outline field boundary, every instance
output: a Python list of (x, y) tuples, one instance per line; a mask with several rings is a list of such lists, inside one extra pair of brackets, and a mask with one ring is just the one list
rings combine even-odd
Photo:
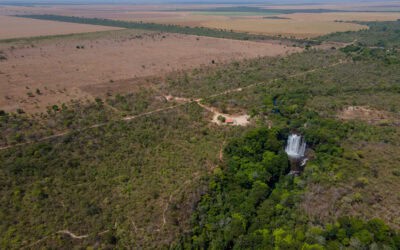
[(137, 29), (162, 32), (183, 34), (188, 35), (192, 35), (239, 40), (263, 41), (266, 40), (277, 40), (291, 42), (299, 46), (312, 45), (316, 45), (320, 42), (313, 40), (300, 39), (292, 38), (284, 38), (277, 36), (271, 36), (255, 34), (240, 32), (236, 32), (232, 30), (215, 29), (203, 27), (193, 27), (170, 24), (165, 24), (141, 22), (127, 21), (107, 19), (68, 16), (54, 15), (18, 15), (15, 17), (29, 18), (34, 19), (54, 21), (73, 23), (97, 25), (130, 29)]
[[(16, 144), (9, 145), (0, 147), (0, 151), (13, 148), (32, 144), (62, 137), (66, 135), (70, 134), (74, 132), (82, 132), (90, 129), (102, 127), (115, 122), (122, 121), (129, 121), (143, 117), (166, 111), (190, 104), (197, 103), (200, 107), (204, 108), (201, 102), (209, 98), (213, 98), (218, 96), (227, 95), (231, 93), (238, 92), (250, 88), (261, 85), (273, 83), (281, 78), (276, 78), (269, 81), (263, 82), (259, 82), (255, 83), (242, 87), (230, 89), (206, 97), (200, 98), (194, 98), (185, 100), (181, 103), (163, 108), (161, 108), (135, 115), (125, 117), (120, 119), (94, 124), (85, 128), (68, 130), (53, 135), (40, 138), (39, 139)], [(346, 60), (340, 60), (337, 62), (320, 68), (316, 68), (306, 71), (287, 76), (289, 78), (293, 78), (315, 72), (319, 70), (330, 68), (343, 64), (347, 62)]]

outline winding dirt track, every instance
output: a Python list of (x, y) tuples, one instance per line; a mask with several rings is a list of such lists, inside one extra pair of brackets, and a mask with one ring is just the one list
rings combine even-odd
[[(196, 103), (203, 107), (201, 103), (204, 99), (218, 96), (225, 95), (235, 92), (239, 92), (245, 89), (253, 87), (260, 85), (271, 83), (279, 79), (277, 78), (270, 81), (252, 84), (245, 87), (231, 89), (203, 98), (194, 99), (180, 98), (181, 103), (168, 107), (158, 109), (133, 116), (125, 117), (116, 121), (130, 121), (142, 117), (162, 112), (186, 105), (192, 103)], [(95, 124), (91, 126), (82, 129), (76, 130), (65, 131), (51, 136), (44, 137), (40, 139), (35, 141), (31, 141), (23, 143), (1, 147), (0, 150), (4, 150), (20, 146), (26, 145), (57, 138), (64, 136), (75, 131), (82, 131), (94, 128), (102, 127), (115, 121), (109, 121), (111, 122)], [(56, 234), (64, 234), (69, 236), (74, 239), (82, 240), (88, 237), (86, 234), (82, 235), (76, 235), (68, 230), (60, 230), (39, 240), (28, 246), (21, 248), (24, 249), (30, 248), (35, 245), (36, 245), (50, 237)], [(161, 232), (166, 222), (165, 214), (169, 208), (169, 204), (173, 198), (173, 195), (181, 189), (179, 189), (174, 192), (170, 194), (169, 198), (166, 202), (165, 208), (163, 210), (163, 216), (160, 227), (157, 231)], [(337, 66), (346, 62), (347, 61), (339, 61), (339, 62), (332, 64), (322, 68), (314, 69), (304, 72), (296, 74), (289, 76), (291, 78), (303, 75), (320, 70)], [(222, 162), (223, 159), (222, 146), (219, 154), (219, 158)], [(138, 230), (135, 224), (132, 220), (135, 230)], [(100, 235), (109, 231), (107, 230), (98, 234)], [(196, 177), (190, 181), (192, 181), (198, 177), (197, 175)], [(185, 186), (189, 183), (187, 182), (183, 185)], [(226, 144), (224, 142), (222, 145)]]
[[(130, 121), (142, 117), (174, 109), (192, 103), (196, 103), (203, 107), (201, 103), (204, 99), (225, 95), (236, 92), (239, 92), (245, 89), (274, 82), (279, 78), (275, 78), (270, 81), (266, 82), (260, 82), (256, 83), (243, 87), (231, 89), (202, 98), (194, 99), (188, 99), (182, 98), (182, 102), (178, 104), (167, 107), (154, 110), (142, 113), (137, 115), (125, 117), (118, 120), (95, 124), (85, 128), (73, 130), (67, 130), (63, 132), (49, 136), (38, 139), (38, 140), (0, 147), (0, 150), (4, 150), (20, 146), (22, 146), (44, 141), (58, 138), (64, 136), (73, 132), (81, 132), (90, 129), (102, 127), (116, 121)], [(338, 65), (346, 63), (346, 61), (342, 61), (329, 65), (325, 67), (312, 69), (307, 71), (295, 74), (289, 76), (287, 77), (292, 78), (300, 76), (320, 70), (337, 66)]]

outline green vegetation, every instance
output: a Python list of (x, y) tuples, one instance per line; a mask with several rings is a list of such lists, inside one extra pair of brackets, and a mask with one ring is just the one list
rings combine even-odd
[[(399, 229), (398, 213), (387, 214), (387, 209), (397, 210), (393, 195), (384, 190), (395, 190), (399, 187), (392, 175), (397, 172), (396, 155), (400, 150), (398, 121), (386, 122), (377, 126), (369, 124), (365, 121), (340, 121), (336, 116), (345, 107), (356, 105), (369, 107), (388, 112), (398, 119), (399, 106), (397, 100), (400, 96), (398, 85), (399, 74), (398, 69), (400, 54), (395, 50), (384, 50), (352, 45), (342, 49), (350, 60), (336, 66), (313, 72), (309, 72), (303, 76), (276, 80), (266, 87), (261, 85), (254, 88), (210, 99), (208, 103), (236, 111), (241, 109), (252, 110), (254, 115), (267, 117), (273, 124), (273, 131), (262, 128), (250, 132), (242, 138), (232, 140), (225, 149), (225, 166), (215, 171), (209, 182), (209, 191), (202, 199), (192, 219), (193, 231), (183, 237), (177, 248), (249, 249), (398, 249), (400, 245), (400, 234), (376, 217), (385, 218), (387, 223)], [(297, 177), (288, 176), (288, 162), (282, 150), (289, 131), (302, 132), (308, 142), (310, 159), (302, 175)], [(331, 197), (332, 193), (337, 193), (338, 197)], [(349, 214), (357, 217), (344, 217)]]
[[(168, 78), (168, 85), (162, 89), (175, 96), (194, 97), (207, 97), (217, 93), (222, 92), (228, 89), (239, 88), (244, 88), (247, 86), (257, 84), (268, 84), (277, 79), (286, 79), (297, 75), (306, 74), (308, 71), (330, 66), (342, 60), (346, 60), (344, 54), (333, 51), (326, 51), (328, 52), (310, 50), (302, 53), (296, 53), (283, 58), (262, 58), (255, 60), (246, 60), (239, 62), (234, 62), (223, 67), (203, 69), (196, 69), (191, 72), (187, 72)], [(222, 95), (216, 99), (225, 98)]]
[(0, 115), (0, 126), (1, 130), (0, 137), (0, 146), (4, 146), (31, 141), (36, 141), (44, 137), (50, 136), (56, 133), (62, 132), (68, 129), (80, 130), (94, 124), (107, 122), (120, 116), (116, 114), (104, 106), (103, 102), (99, 102), (82, 104), (78, 102), (72, 103), (67, 107), (65, 104), (59, 106), (55, 105), (49, 107), (46, 114), (41, 114), (37, 117), (33, 117), (23, 112), (17, 112), (22, 114), (4, 113)]
[(339, 32), (326, 35), (319, 38), (316, 40), (323, 41), (327, 40), (331, 41), (349, 43), (352, 42), (356, 42), (363, 46), (369, 46), (385, 48), (400, 48), (400, 20), (396, 21), (378, 22), (356, 22), (363, 25), (368, 25), (369, 29), (358, 31)]
[(331, 224), (321, 225), (315, 223), (311, 224), (309, 220), (295, 205), (300, 202), (307, 176), (298, 177), (288, 176), (289, 168), (287, 156), (283, 151), (284, 140), (287, 136), (285, 130), (279, 131), (262, 128), (248, 132), (244, 137), (231, 141), (225, 149), (227, 165), (225, 169), (216, 169), (210, 182), (208, 194), (203, 196), (194, 215), (194, 229), (179, 246), (184, 249), (333, 249), (352, 248), (361, 249), (398, 249), (400, 245), (400, 234), (390, 228), (382, 221), (378, 219), (373, 219), (367, 222), (356, 218), (343, 217)]
[[(280, 249), (400, 249), (399, 183), (400, 127), (400, 71), (400, 53), (395, 42), (389, 42), (384, 50), (364, 43), (356, 43), (337, 50), (321, 51), (312, 49), (283, 58), (261, 58), (184, 72), (169, 76), (166, 81), (154, 82), (150, 88), (85, 104), (77, 103), (50, 107), (47, 114), (33, 117), (23, 112), (13, 115), (0, 110), (1, 143), (7, 145), (35, 140), (64, 131), (68, 133), (35, 143), (11, 147), (0, 151), (0, 221), (0, 248), (5, 248), (151, 248)], [(164, 94), (190, 98), (202, 98), (209, 105), (231, 113), (246, 112), (252, 116), (253, 126), (247, 127), (218, 126), (210, 123), (211, 114), (193, 102), (160, 112), (130, 120), (121, 120), (125, 117), (175, 105), (160, 98)], [(308, 145), (308, 162), (300, 176), (288, 175), (291, 166), (283, 150), (288, 134), (294, 131), (304, 135)], [(361, 107), (372, 112), (362, 113), (356, 108), (345, 117), (343, 113), (350, 107)], [(80, 239), (71, 239), (64, 230), (84, 237)], [(378, 34), (372, 29), (366, 33), (366, 39)]]
[[(30, 119), (28, 114), (20, 116), (9, 114), (0, 117), (0, 145), (8, 145), (30, 141), (34, 141), (44, 136), (49, 136), (69, 129), (82, 130), (94, 124), (109, 122), (128, 115), (133, 115), (173, 105), (175, 103), (167, 102), (161, 95), (167, 93), (177, 97), (204, 98), (219, 92), (234, 88), (244, 87), (258, 83), (268, 84), (278, 78), (299, 74), (303, 74), (320, 66), (327, 66), (344, 59), (344, 55), (334, 52), (325, 54), (317, 51), (309, 51), (305, 53), (294, 54), (286, 58), (265, 58), (240, 62), (234, 62), (224, 67), (196, 69), (191, 72), (186, 72), (168, 77), (166, 85), (163, 80), (151, 79), (156, 84), (153, 89), (141, 89), (134, 93), (123, 96), (119, 95), (107, 99), (101, 102), (87, 104), (75, 103), (49, 108), (47, 113), (40, 115), (39, 119), (46, 122), (39, 122), (35, 119)], [(109, 107), (115, 108), (120, 112), (117, 112)], [(218, 103), (214, 103), (218, 107)]]
[(263, 17), (263, 19), (267, 19), (278, 20), (288, 20), (291, 18), (276, 16), (267, 16)]
[[(168, 244), (178, 236), (179, 231), (187, 227), (186, 223), (190, 208), (198, 195), (196, 191), (203, 176), (218, 163), (217, 154), (224, 137), (229, 134), (233, 136), (236, 132), (209, 126), (202, 108), (193, 104), (154, 116), (145, 117), (127, 122), (115, 122), (103, 127), (72, 133), (60, 138), (15, 148), (0, 152), (0, 179), (3, 187), (0, 192), (1, 202), (0, 218), (2, 222), (0, 228), (0, 245), (2, 249), (17, 248), (28, 246), (38, 240), (46, 239), (33, 246), (36, 248), (47, 247), (54, 248), (73, 248), (77, 243), (81, 246), (95, 245), (98, 240), (102, 248), (154, 247)], [(61, 230), (68, 230), (78, 235), (90, 235), (82, 240), (71, 240), (69, 236), (57, 233)], [(163, 215), (167, 221), (164, 226)]]
[(154, 33), (150, 31), (130, 29), (123, 29), (121, 30), (115, 30), (101, 31), (84, 33), (80, 33), (57, 35), (39, 36), (19, 38), (4, 39), (0, 39), (0, 43), (4, 43), (21, 44), (27, 44), (35, 46), (31, 43), (46, 40), (53, 40), (57, 39), (65, 41), (67, 39), (72, 39), (93, 40), (100, 39), (100, 38), (113, 36), (117, 38), (121, 37), (140, 38), (144, 35)]
[[(281, 38), (270, 36), (252, 34), (235, 32), (226, 30), (205, 28), (206, 27), (195, 27), (183, 26), (168, 24), (149, 23), (124, 21), (107, 19), (90, 18), (66, 16), (52, 15), (21, 15), (18, 17), (23, 17), (44, 20), (48, 20), (65, 22), (97, 25), (117, 27), (132, 29), (139, 29), (151, 31), (175, 33), (191, 35), (206, 36), (211, 37), (232, 39), (241, 40), (261, 40), (276, 39), (283, 40)], [(312, 42), (298, 39), (285, 39), (288, 41), (295, 43), (299, 45)]]

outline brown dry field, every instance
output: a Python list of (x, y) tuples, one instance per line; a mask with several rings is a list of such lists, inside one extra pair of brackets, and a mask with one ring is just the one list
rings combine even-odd
[(338, 21), (392, 21), (400, 19), (400, 13), (390, 13), (378, 12), (374, 13), (362, 12), (356, 12), (318, 13), (312, 14), (304, 13), (300, 13), (281, 15), (276, 15), (286, 19), (264, 19), (263, 16), (226, 16), (194, 14), (187, 12), (164, 12), (149, 11), (145, 12), (126, 12), (121, 15), (109, 13), (102, 17), (119, 20), (153, 22), (158, 23), (175, 24), (189, 26), (202, 26), (212, 28), (218, 28), (231, 29), (237, 31), (271, 35), (295, 36), (299, 38), (314, 37), (327, 34), (332, 32), (349, 31), (367, 28), (366, 26), (350, 23), (335, 22)]
[[(160, 18), (174, 16), (179, 17), (181, 14), (186, 15), (190, 12), (185, 12), (181, 11), (177, 12), (173, 12), (173, 10), (186, 9), (199, 9), (204, 8), (227, 7), (234, 6), (232, 5), (215, 5), (211, 4), (203, 5), (191, 5), (187, 4), (181, 5), (177, 4), (159, 5), (102, 5), (95, 5), (48, 5), (26, 6), (14, 6), (0, 5), (0, 15), (12, 15), (35, 14), (51, 14), (58, 15), (79, 16), (105, 18), (128, 18), (133, 15), (137, 15), (139, 18), (144, 12), (146, 18), (147, 15), (156, 16)], [(164, 11), (168, 9), (168, 12)]]
[(361, 12), (357, 12), (317, 13), (313, 14), (303, 13), (299, 13), (283, 15), (277, 15), (287, 19), (264, 19), (263, 16), (225, 16), (193, 14), (188, 12), (164, 12), (148, 11), (146, 12), (127, 12), (121, 15), (110, 13), (103, 17), (117, 20), (138, 21), (174, 24), (192, 26), (202, 26), (212, 28), (220, 28), (244, 32), (271, 35), (294, 36), (300, 38), (314, 37), (334, 32), (359, 30), (367, 28), (367, 26), (351, 23), (335, 22), (338, 21), (392, 21), (400, 18), (400, 13), (389, 13), (379, 12), (375, 13)]
[(383, 11), (392, 10), (395, 8), (400, 8), (400, 1), (378, 1), (371, 2), (353, 2), (347, 1), (349, 2), (331, 3), (321, 3), (307, 4), (303, 5), (297, 4), (289, 5), (291, 4), (283, 5), (271, 5), (259, 4), (254, 6), (263, 8), (276, 9), (322, 9), (341, 10), (352, 11), (350, 10), (365, 11)]
[(229, 20), (218, 20), (212, 19), (206, 22), (202, 22), (200, 25), (211, 28), (215, 28), (232, 29), (238, 31), (262, 34), (273, 35), (292, 36), (300, 38), (306, 38), (315, 37), (333, 32), (352, 31), (368, 28), (367, 26), (351, 23), (336, 22), (340, 21), (392, 21), (400, 19), (400, 12), (395, 13), (375, 12), (376, 13), (364, 12), (336, 12), (334, 13), (302, 13), (275, 15), (286, 19), (264, 19), (263, 16), (243, 16), (239, 18), (232, 18)]
[(228, 20), (214, 20), (202, 23), (201, 25), (206, 27), (213, 28), (233, 29), (234, 30), (239, 31), (272, 35), (294, 36), (299, 38), (314, 37), (334, 32), (364, 29), (369, 27), (352, 23), (335, 22), (338, 21), (392, 21), (400, 19), (400, 13), (390, 13), (378, 12), (374, 13), (360, 12), (337, 12), (335, 13), (317, 13), (313, 14), (305, 13), (300, 13), (281, 15), (276, 15), (287, 19), (264, 19), (260, 16), (244, 17)]
[(289, 18), (293, 20), (298, 22), (305, 21), (326, 22), (339, 20), (337, 21), (394, 21), (400, 18), (400, 12), (384, 13), (386, 12), (377, 12), (373, 13), (369, 12), (336, 12), (334, 13), (317, 13), (313, 14), (303, 13), (299, 13), (284, 15), (278, 15), (281, 17)]
[[(78, 7), (71, 5), (56, 5), (52, 6), (37, 6), (33, 7), (21, 6), (0, 6), (0, 14), (7, 15), (38, 14), (48, 14), (72, 16), (83, 16), (91, 18), (102, 18), (129, 21), (137, 21), (184, 25), (189, 26), (201, 26), (202, 22), (213, 20), (228, 20), (231, 18), (225, 16), (195, 15), (189, 12), (185, 12), (181, 11), (177, 12), (160, 10), (172, 10), (184, 8), (188, 9), (205, 8), (212, 8), (220, 6), (218, 5), (145, 5), (83, 5)], [(227, 7), (231, 5), (223, 5)]]
[(367, 28), (367, 26), (351, 23), (343, 23), (328, 21), (317, 21), (307, 20), (301, 21), (290, 19), (239, 19), (226, 21), (212, 21), (203, 23), (203, 26), (211, 28), (225, 29), (258, 34), (275, 35), (281, 35), (287, 37), (293, 36), (299, 38), (310, 38), (334, 32), (347, 31), (355, 31)]
[(0, 39), (5, 39), (27, 37), (39, 36), (58, 35), (66, 34), (81, 33), (101, 31), (112, 30), (117, 30), (121, 28), (108, 27), (96, 25), (92, 25), (69, 23), (58, 22), (15, 17), (7, 16), (0, 16)]
[(178, 25), (195, 27), (204, 26), (203, 23), (209, 22), (210, 20), (215, 21), (229, 21), (233, 18), (227, 16), (209, 15), (193, 14), (189, 12), (158, 12), (152, 11), (154, 12), (137, 12), (125, 13), (124, 15), (108, 14), (108, 18), (116, 20), (132, 21), (136, 21), (151, 22), (165, 24), (174, 24)]
[(388, 123), (391, 124), (400, 124), (399, 116), (394, 113), (389, 112), (382, 110), (378, 110), (363, 106), (349, 106), (342, 110), (338, 113), (337, 117), (342, 120), (355, 120), (364, 121), (368, 123), (376, 125)]
[[(0, 61), (0, 109), (15, 112), (18, 107), (30, 113), (34, 113), (45, 110), (46, 106), (67, 102), (73, 99), (91, 99), (98, 96), (103, 96), (108, 92), (128, 92), (135, 88), (133, 79), (137, 79), (153, 76), (164, 76), (174, 71), (185, 70), (203, 66), (212, 66), (212, 60), (219, 64), (231, 61), (262, 56), (278, 56), (293, 52), (300, 51), (300, 49), (277, 44), (222, 39), (171, 34), (141, 33), (137, 31), (124, 30), (109, 32), (113, 34), (93, 39), (69, 38), (57, 38), (46, 40), (27, 42), (19, 45), (7, 43), (0, 44), (0, 50), (6, 55), (7, 60)], [(76, 49), (77, 45), (84, 46), (84, 49)], [(37, 88), (42, 93), (36, 94)], [(131, 79), (133, 81), (121, 81)]]
[[(287, 18), (289, 19), (264, 19), (263, 16), (231, 16), (203, 14), (180, 11), (172, 11), (179, 9), (199, 9), (221, 7), (229, 7), (234, 5), (181, 5), (177, 4), (175, 5), (80, 5), (79, 7), (72, 5), (49, 5), (28, 7), (20, 6), (0, 6), (0, 14), (53, 14), (60, 15), (93, 17), (129, 21), (137, 21), (184, 25), (185, 26), (202, 26), (212, 28), (219, 28), (252, 33), (271, 35), (293, 36), (299, 38), (308, 38), (322, 35), (333, 32), (358, 30), (368, 27), (352, 23), (343, 23), (335, 22), (336, 20), (347, 21), (386, 21), (395, 20), (400, 18), (400, 12), (348, 12), (326, 13), (298, 13), (278, 16)], [(337, 4), (291, 5), (272, 6), (266, 5), (252, 5), (256, 7), (278, 9), (318, 9), (357, 10), (375, 11), (378, 10), (392, 10), (400, 7), (400, 1), (396, 2), (383, 2), (365, 3), (345, 3)]]

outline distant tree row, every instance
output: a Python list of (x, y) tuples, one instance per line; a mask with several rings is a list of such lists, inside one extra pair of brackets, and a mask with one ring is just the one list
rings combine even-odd
[(22, 17), (45, 20), (49, 20), (76, 23), (98, 25), (116, 27), (131, 29), (140, 29), (152, 31), (175, 33), (191, 35), (206, 36), (211, 37), (232, 39), (241, 40), (267, 40), (271, 39), (278, 40), (287, 40), (299, 45), (304, 45), (316, 42), (312, 41), (290, 38), (284, 38), (272, 36), (260, 35), (239, 32), (235, 32), (231, 30), (215, 29), (200, 27), (193, 27), (168, 24), (164, 24), (140, 22), (125, 21), (108, 19), (90, 18), (68, 16), (50, 15), (19, 15)]

